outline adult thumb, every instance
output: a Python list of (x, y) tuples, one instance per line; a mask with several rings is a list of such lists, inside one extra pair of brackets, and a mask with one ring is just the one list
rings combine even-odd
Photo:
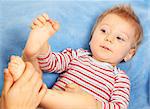
[(5, 69), (4, 72), (4, 87), (3, 85), (4, 90), (3, 88), (5, 94), (8, 93), (9, 90), (13, 84), (13, 78), (11, 74), (8, 69)]

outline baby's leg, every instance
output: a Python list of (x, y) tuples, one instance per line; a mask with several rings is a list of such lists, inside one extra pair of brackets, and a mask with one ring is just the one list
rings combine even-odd
[(49, 48), (48, 40), (59, 28), (59, 24), (56, 22), (52, 20), (50, 20), (47, 14), (43, 14), (43, 15), (37, 18), (33, 23), (31, 27), (32, 29), (32, 31), (31, 31), (25, 47), (23, 53), (23, 57), (24, 61), (30, 61), (34, 66), (38, 72), (42, 72), (41, 71), (39, 67), (39, 65), (37, 61), (37, 58), (36, 58), (38, 55), (47, 53)]
[(39, 72), (39, 73), (41, 76), (42, 78), (42, 72), (39, 66), (37, 58), (35, 57), (28, 59), (27, 59), (25, 54), (23, 52), (23, 54), (22, 58), (24, 62), (28, 61), (29, 62), (33, 64), (31, 65), (33, 65), (37, 72)]
[(14, 81), (18, 80), (18, 79), (21, 75), (23, 72), (25, 68), (25, 64), (21, 58), (22, 57), (16, 56), (11, 56), (10, 61), (9, 65), (8, 63), (8, 68), (11, 73), (13, 77)]
[(97, 109), (97, 102), (94, 97), (89, 94), (85, 93), (75, 93), (63, 91), (60, 91), (48, 89), (46, 94), (42, 100), (40, 105), (45, 109)]
[(55, 32), (59, 29), (59, 24), (57, 22), (50, 19), (49, 18), (47, 14), (44, 14), (40, 16), (33, 22), (31, 27), (32, 29), (31, 31), (25, 47), (24, 50), (24, 52), (27, 58), (31, 58), (36, 56), (42, 51), (40, 50), (45, 50), (45, 48), (43, 48), (43, 45), (48, 42), (48, 39), (53, 36)]

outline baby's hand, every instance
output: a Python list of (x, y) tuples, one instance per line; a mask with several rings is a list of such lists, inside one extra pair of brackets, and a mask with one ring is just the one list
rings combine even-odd
[(57, 30), (58, 32), (59, 27), (59, 23), (53, 20), (48, 17), (48, 14), (45, 13), (41, 15), (34, 20), (31, 26), (32, 31), (37, 31), (37, 33), (42, 33), (42, 31), (44, 36), (44, 33), (49, 33), (47, 34), (51, 37)]

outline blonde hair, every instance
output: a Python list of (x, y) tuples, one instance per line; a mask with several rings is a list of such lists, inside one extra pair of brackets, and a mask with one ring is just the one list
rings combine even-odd
[(111, 14), (115, 14), (127, 20), (128, 22), (129, 20), (131, 24), (132, 22), (135, 26), (135, 36), (136, 38), (134, 47), (136, 48), (134, 49), (137, 49), (141, 42), (143, 38), (143, 29), (138, 18), (134, 12), (130, 5), (118, 5), (120, 6), (116, 6), (106, 11), (98, 17), (96, 22), (91, 32), (91, 39), (92, 37), (92, 36), (95, 30), (98, 25), (103, 19), (106, 15)]

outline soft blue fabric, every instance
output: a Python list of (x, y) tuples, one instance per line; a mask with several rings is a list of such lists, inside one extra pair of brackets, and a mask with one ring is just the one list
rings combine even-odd
[[(125, 70), (130, 78), (131, 82), (131, 93), (129, 109), (150, 109), (148, 102), (150, 103), (150, 91), (149, 87), (150, 81), (148, 78), (150, 75), (150, 61), (149, 63), (150, 57), (150, 34), (149, 30), (150, 16), (148, 9), (150, 12), (149, 3), (147, 0), (141, 1), (143, 0), (136, 0), (128, 1), (130, 0), (116, 1), (111, 0), (103, 1), (93, 1), (91, 2), (82, 0), (77, 2), (73, 1), (53, 1), (43, 0), (39, 2), (36, 0), (23, 0), (19, 1), (9, 0), (1, 0), (0, 3), (0, 62), (0, 91), (2, 90), (3, 82), (3, 70), (7, 65), (10, 56), (14, 54), (17, 55), (21, 55), (21, 51), (23, 50), (24, 46), (29, 34), (30, 28), (29, 28), (32, 21), (35, 17), (43, 13), (43, 12), (47, 12), (51, 18), (56, 19), (60, 24), (60, 30), (48, 41), (52, 46), (53, 51), (61, 51), (66, 48), (70, 47), (75, 49), (78, 48), (88, 48), (88, 44), (90, 36), (90, 32), (95, 21), (98, 15), (102, 13), (106, 9), (116, 4), (125, 3), (130, 3), (139, 17), (144, 28), (144, 40), (137, 52), (137, 53), (132, 60), (124, 64), (121, 64), (118, 66)], [(56, 74), (44, 74), (43, 79), (50, 88), (56, 80), (58, 75)]]

